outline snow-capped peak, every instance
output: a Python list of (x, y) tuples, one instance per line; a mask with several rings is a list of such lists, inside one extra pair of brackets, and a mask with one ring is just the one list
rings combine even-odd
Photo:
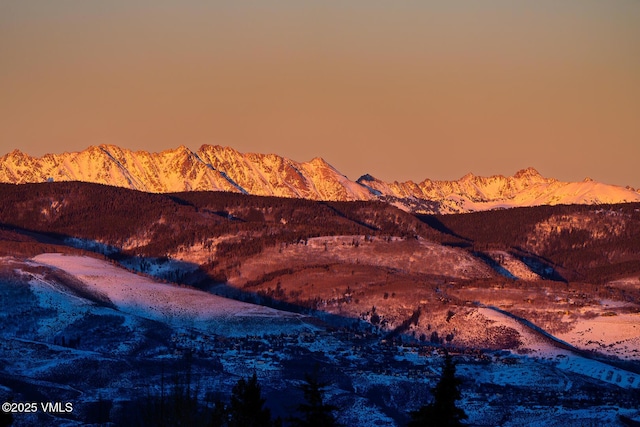
[(527, 167), (529, 168), (522, 169), (516, 172), (513, 177), (518, 179), (535, 177), (536, 178), (542, 178), (541, 174), (534, 168), (532, 167)]
[(101, 144), (79, 152), (46, 155), (40, 158), (32, 157), (16, 149), (0, 158), (0, 182), (21, 184), (22, 183), (75, 180), (113, 185), (151, 192), (174, 192), (195, 190), (224, 191), (319, 200), (367, 200), (382, 199), (408, 210), (448, 213), (547, 204), (640, 202), (640, 194), (633, 189), (603, 184), (587, 179), (582, 182), (568, 183), (544, 177), (532, 167), (520, 170), (510, 177), (499, 175), (484, 177), (469, 173), (455, 181), (425, 180), (418, 184), (411, 181), (386, 183), (366, 173), (355, 182), (350, 180), (322, 158), (316, 157), (307, 162), (298, 162), (273, 154), (241, 153), (230, 147), (215, 145), (202, 145), (196, 152), (183, 145), (157, 153), (129, 150), (115, 145)]

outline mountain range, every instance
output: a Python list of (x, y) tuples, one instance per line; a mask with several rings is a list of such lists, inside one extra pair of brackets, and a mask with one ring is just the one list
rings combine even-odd
[(640, 201), (640, 193), (632, 188), (605, 184), (588, 179), (581, 182), (566, 182), (544, 177), (532, 168), (521, 170), (509, 177), (498, 175), (483, 177), (468, 174), (458, 180), (448, 181), (426, 179), (418, 184), (412, 181), (388, 183), (367, 174), (353, 182), (324, 160), (317, 157), (308, 162), (299, 162), (274, 154), (241, 153), (230, 147), (203, 145), (195, 152), (184, 146), (157, 153), (130, 150), (113, 145), (90, 146), (85, 151), (33, 157), (17, 150), (0, 157), (0, 182), (17, 184), (53, 181), (79, 181), (97, 183), (156, 193), (191, 191), (225, 191), (256, 195), (334, 201), (381, 200), (408, 211), (424, 213), (454, 213), (526, 206), (565, 204), (602, 204)]

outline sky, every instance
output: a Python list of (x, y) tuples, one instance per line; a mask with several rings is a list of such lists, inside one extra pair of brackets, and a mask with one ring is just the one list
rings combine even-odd
[(96, 144), (114, 144), (131, 149), (157, 152), (183, 145), (195, 150), (203, 144), (229, 145), (242, 152), (274, 153), (303, 162), (321, 156), (352, 180), (366, 173), (385, 180), (457, 179), (469, 172), (479, 175), (510, 174), (531, 165), (546, 176), (574, 182), (588, 177), (607, 183), (640, 187), (640, 0), (485, 0), (481, 1), (377, 0), (243, 0), (227, 1), (205, 0), (0, 0), (0, 156), (17, 148), (31, 155), (79, 151)]

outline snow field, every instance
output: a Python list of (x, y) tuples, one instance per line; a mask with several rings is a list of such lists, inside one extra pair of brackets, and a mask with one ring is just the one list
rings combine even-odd
[(310, 328), (302, 322), (302, 316), (261, 306), (228, 299), (194, 289), (180, 287), (155, 281), (150, 278), (137, 275), (117, 267), (107, 262), (87, 257), (56, 254), (42, 254), (32, 258), (36, 263), (61, 269), (81, 280), (91, 289), (106, 295), (109, 299), (120, 311), (146, 318), (164, 322), (181, 327), (194, 327), (210, 331), (211, 328), (230, 328), (244, 322), (249, 318), (256, 320), (247, 322), (257, 328), (267, 320), (273, 320), (276, 325), (290, 328), (294, 327)]
[(580, 349), (592, 350), (609, 355), (632, 360), (640, 360), (640, 314), (623, 314), (605, 315), (607, 307), (606, 303), (603, 307), (604, 312), (597, 317), (590, 319), (581, 319), (573, 329), (567, 333), (558, 334), (558, 338), (571, 343)]
[[(548, 340), (542, 338), (511, 318), (490, 309), (480, 308), (479, 312), (489, 319), (515, 329), (519, 332), (524, 348), (532, 351), (532, 356), (555, 361), (551, 364), (559, 369), (569, 371), (596, 379), (625, 388), (640, 388), (640, 375), (621, 369), (617, 368), (605, 363), (587, 358), (575, 353), (556, 347)], [(571, 344), (575, 343), (575, 331), (568, 334), (560, 334), (558, 338)], [(499, 383), (503, 380), (499, 374), (486, 382)], [(522, 374), (524, 379), (527, 375)]]

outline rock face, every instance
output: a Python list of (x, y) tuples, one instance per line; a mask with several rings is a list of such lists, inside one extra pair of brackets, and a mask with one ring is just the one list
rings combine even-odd
[(481, 177), (468, 174), (456, 181), (436, 181), (427, 179), (417, 184), (411, 181), (387, 183), (365, 174), (354, 183), (321, 158), (315, 158), (308, 162), (298, 162), (273, 154), (241, 153), (229, 147), (204, 145), (194, 152), (184, 146), (158, 153), (136, 152), (113, 145), (100, 145), (78, 152), (46, 155), (40, 158), (31, 157), (17, 150), (0, 157), (0, 182), (19, 184), (52, 181), (83, 181), (123, 187), (149, 192), (174, 192), (203, 190), (239, 192), (256, 195), (343, 201), (381, 199), (406, 210), (430, 213), (447, 213), (550, 204), (590, 204), (632, 202), (640, 201), (640, 193), (630, 188), (607, 185), (590, 180), (569, 183), (543, 177), (533, 168), (522, 170), (510, 177), (501, 176)]

